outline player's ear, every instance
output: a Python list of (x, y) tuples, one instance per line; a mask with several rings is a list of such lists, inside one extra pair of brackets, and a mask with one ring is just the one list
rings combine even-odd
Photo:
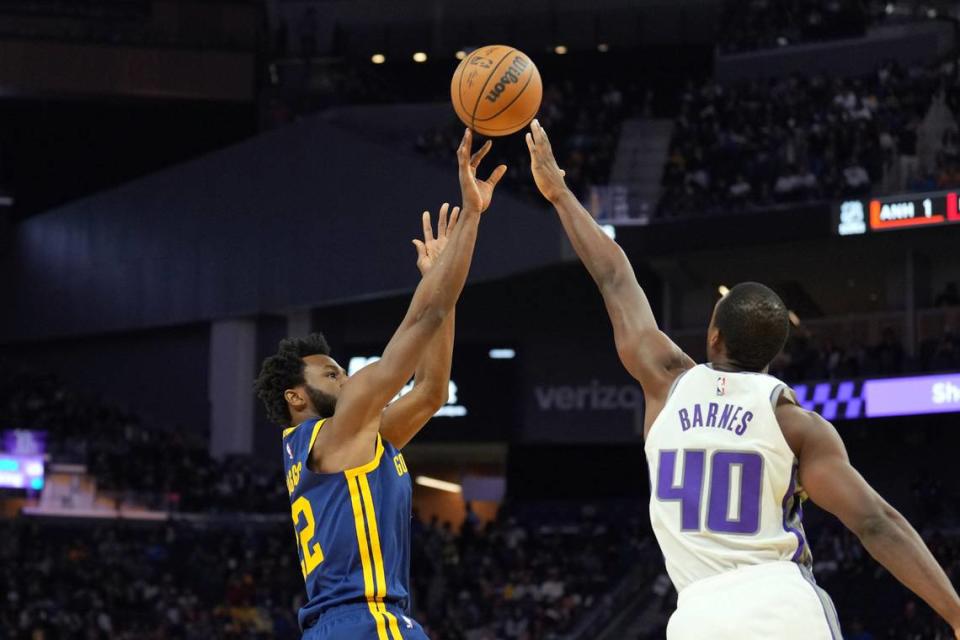
[(284, 396), (285, 400), (290, 407), (297, 411), (303, 411), (307, 405), (307, 401), (303, 394), (298, 389), (288, 389), (284, 391)]

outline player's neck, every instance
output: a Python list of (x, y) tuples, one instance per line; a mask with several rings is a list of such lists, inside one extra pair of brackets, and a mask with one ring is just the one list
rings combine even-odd
[(721, 358), (710, 362), (709, 365), (713, 369), (724, 372), (739, 373), (767, 373), (769, 368), (770, 367), (765, 367), (762, 371), (758, 371), (744, 367), (733, 361)]

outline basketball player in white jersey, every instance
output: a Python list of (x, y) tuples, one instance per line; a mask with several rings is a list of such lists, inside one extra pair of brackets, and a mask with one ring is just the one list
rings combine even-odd
[(526, 137), (534, 179), (541, 193), (553, 204), (573, 247), (599, 287), (612, 323), (617, 351), (625, 367), (642, 385), (646, 403), (644, 437), (651, 478), (650, 517), (670, 576), (679, 593), (678, 606), (668, 625), (667, 640), (837, 640), (842, 636), (831, 600), (812, 580), (810, 548), (799, 519), (801, 492), (838, 518), (857, 536), (871, 555), (946, 620), (960, 640), (960, 599), (947, 577), (912, 526), (872, 488), (850, 464), (843, 443), (833, 426), (815, 413), (800, 409), (790, 388), (765, 372), (788, 338), (788, 312), (780, 298), (763, 284), (745, 283), (734, 287), (715, 307), (707, 335), (708, 364), (696, 364), (658, 328), (649, 303), (624, 252), (602, 230), (565, 185), (545, 132), (535, 119)]

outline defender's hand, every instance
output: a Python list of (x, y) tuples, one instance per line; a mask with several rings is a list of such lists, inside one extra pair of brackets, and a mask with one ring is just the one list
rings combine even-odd
[(417, 251), (418, 256), (416, 264), (422, 275), (426, 275), (446, 246), (449, 235), (453, 232), (459, 217), (460, 207), (453, 207), (448, 220), (447, 214), (449, 207), (449, 203), (443, 203), (439, 210), (437, 232), (436, 238), (433, 233), (430, 211), (423, 211), (422, 218), (424, 240), (415, 239), (412, 241)]
[(535, 182), (542, 195), (550, 202), (556, 201), (568, 189), (564, 181), (565, 171), (559, 168), (546, 133), (536, 118), (531, 122), (531, 131), (526, 134), (525, 138), (531, 157), (531, 168)]
[(467, 128), (457, 153), (463, 208), (481, 213), (489, 207), (495, 187), (507, 170), (506, 165), (500, 165), (495, 168), (487, 180), (477, 180), (476, 171), (480, 162), (489, 151), (493, 144), (489, 139), (476, 153), (471, 156), (472, 144), (472, 132)]

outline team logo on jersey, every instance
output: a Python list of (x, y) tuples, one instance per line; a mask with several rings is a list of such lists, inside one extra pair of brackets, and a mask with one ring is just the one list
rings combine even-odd
[(294, 459), (294, 455), (291, 447), (289, 442), (286, 443), (286, 449), (289, 457), (292, 461)]
[(723, 375), (717, 378), (716, 389), (716, 396), (724, 396), (726, 388), (726, 379)]

